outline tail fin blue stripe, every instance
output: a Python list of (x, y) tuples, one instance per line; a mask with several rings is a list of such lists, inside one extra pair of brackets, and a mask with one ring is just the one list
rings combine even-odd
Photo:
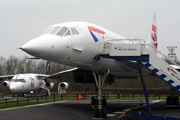
[(45, 69), (44, 74), (48, 75), (49, 73), (50, 75), (50, 64), (52, 63), (48, 61), (47, 60)]

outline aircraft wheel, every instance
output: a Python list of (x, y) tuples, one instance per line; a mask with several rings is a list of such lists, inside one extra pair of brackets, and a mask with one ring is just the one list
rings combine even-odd
[(177, 105), (177, 108), (179, 108), (179, 98), (180, 97), (176, 96), (174, 97), (173, 98), (172, 103), (173, 105)]
[(105, 107), (106, 108), (107, 101), (106, 98), (103, 98), (102, 101), (102, 107)]
[(93, 96), (91, 99), (91, 105), (98, 105), (98, 100)]
[(107, 109), (104, 107), (103, 107), (101, 112), (102, 118), (107, 118)]
[(95, 118), (99, 118), (100, 116), (100, 114), (97, 106), (95, 109), (94, 107), (94, 116)]
[(45, 96), (48, 96), (49, 95), (47, 90), (46, 89)]
[(95, 105), (94, 95), (91, 99), (91, 105)]
[(171, 105), (172, 101), (172, 97), (170, 96), (169, 95), (166, 99), (166, 105)]

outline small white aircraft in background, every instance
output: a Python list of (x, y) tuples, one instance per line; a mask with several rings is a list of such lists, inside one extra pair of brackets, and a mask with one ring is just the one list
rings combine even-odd
[[(12, 93), (14, 94), (13, 96), (17, 95), (16, 94), (24, 96), (25, 93), (33, 93), (46, 92), (46, 95), (48, 95), (50, 94), (50, 90), (48, 89), (52, 89), (54, 87), (54, 83), (50, 83), (45, 80), (47, 77), (50, 78), (53, 76), (54, 77), (53, 75), (47, 75), (49, 72), (50, 67), (50, 63), (48, 60), (46, 66), (45, 70), (45, 74), (38, 74), (30, 73), (22, 74), (10, 75), (0, 76), (0, 79), (6, 79), (6, 80), (2, 82), (2, 86), (6, 88), (9, 88)], [(63, 90), (67, 89), (69, 85), (65, 82), (60, 82), (59, 85), (58, 89), (63, 89)]]

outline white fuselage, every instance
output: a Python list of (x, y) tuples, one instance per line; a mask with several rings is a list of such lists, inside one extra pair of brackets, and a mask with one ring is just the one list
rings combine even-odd
[(41, 89), (42, 89), (46, 87), (45, 85), (45, 81), (41, 79), (37, 79), (39, 78), (35, 76), (38, 74), (18, 74), (16, 75), (12, 78), (10, 83), (9, 86), (10, 91), (13, 91), (11, 92), (17, 94), (24, 93), (22, 94), (26, 93), (30, 93), (30, 91), (37, 92)]
[[(135, 70), (132, 68), (131, 64), (127, 64), (116, 60), (103, 58), (97, 59), (97, 57), (102, 51), (105, 44), (108, 40), (117, 39), (125, 39), (125, 38), (119, 35), (101, 27), (90, 23), (82, 22), (70, 22), (66, 23), (58, 24), (52, 26), (42, 35), (30, 41), (21, 47), (22, 50), (36, 57), (63, 64), (71, 66), (74, 66), (85, 69), (98, 70), (105, 70), (109, 69), (111, 73), (112, 72), (131, 72)], [(62, 35), (58, 35), (58, 31), (62, 32), (63, 27), (67, 27), (67, 31)], [(77, 30), (78, 34), (73, 34), (73, 28)], [(69, 29), (70, 35), (68, 32)], [(59, 28), (59, 30), (55, 30)]]

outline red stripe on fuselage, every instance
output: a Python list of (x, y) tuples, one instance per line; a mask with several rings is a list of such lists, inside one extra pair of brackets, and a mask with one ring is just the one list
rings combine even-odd
[(91, 31), (97, 32), (98, 33), (105, 34), (105, 32), (96, 28), (89, 26), (88, 25), (88, 29)]

